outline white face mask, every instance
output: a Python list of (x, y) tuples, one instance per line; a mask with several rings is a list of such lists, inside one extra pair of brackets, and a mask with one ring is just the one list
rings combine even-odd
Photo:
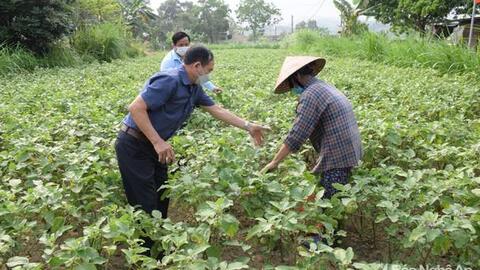
[(188, 46), (185, 46), (181, 47), (176, 47), (175, 52), (179, 55), (183, 57), (186, 53), (189, 48)]
[(201, 85), (209, 81), (210, 80), (209, 78), (209, 74), (208, 74), (203, 71), (202, 73), (204, 74), (199, 75), (199, 76), (195, 82), (197, 84)]

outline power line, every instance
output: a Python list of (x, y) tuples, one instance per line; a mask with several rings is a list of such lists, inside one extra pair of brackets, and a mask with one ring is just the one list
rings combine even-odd
[(322, 0), (322, 1), (318, 7), (315, 11), (312, 16), (311, 16), (306, 20), (307, 22), (311, 20), (311, 19), (315, 17), (322, 8), (325, 2), (325, 0)]

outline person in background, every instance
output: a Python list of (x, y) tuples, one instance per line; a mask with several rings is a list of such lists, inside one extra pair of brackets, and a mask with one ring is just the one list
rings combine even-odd
[[(161, 63), (160, 71), (165, 71), (165, 70), (177, 68), (182, 66), (184, 56), (190, 45), (190, 36), (184, 32), (179, 32), (175, 33), (172, 38), (173, 49), (166, 54)], [(203, 83), (202, 87), (206, 89), (215, 93), (220, 93), (224, 90), (216, 86), (210, 81)]]

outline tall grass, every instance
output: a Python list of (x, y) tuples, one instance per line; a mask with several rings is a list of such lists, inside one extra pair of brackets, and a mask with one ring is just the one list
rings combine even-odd
[(30, 51), (18, 46), (13, 47), (0, 44), (0, 75), (27, 71), (32, 71), (38, 67), (53, 67), (57, 66), (62, 67), (74, 66), (84, 62), (103, 61), (110, 61), (114, 59), (139, 56), (144, 54), (145, 47), (140, 43), (135, 41), (124, 26), (120, 24), (106, 23), (78, 30), (71, 39), (69, 44), (68, 40), (62, 40), (53, 45), (45, 55), (35, 55)]
[(211, 49), (217, 50), (226, 49), (253, 49), (251, 48), (258, 49), (276, 49), (280, 48), (280, 44), (279, 42), (271, 41), (264, 41), (260, 42), (255, 42), (241, 43), (229, 42), (217, 44), (208, 44), (208, 48)]
[(386, 54), (387, 46), (388, 46), (384, 39), (377, 35), (373, 33), (366, 33), (364, 36), (365, 43), (366, 47), (366, 57), (369, 59), (377, 61), (382, 61), (384, 58)]
[(121, 24), (109, 23), (104, 23), (79, 30), (76, 32), (72, 39), (73, 46), (78, 53), (84, 56), (89, 56), (102, 61), (110, 61), (114, 59), (127, 58), (125, 57), (140, 53), (135, 48), (130, 45), (132, 41), (125, 27)]
[(42, 56), (35, 55), (30, 51), (19, 46), (13, 47), (2, 45), (0, 47), (0, 75), (4, 74), (31, 71), (38, 67), (51, 67), (60, 66), (62, 67), (73, 66), (81, 63), (81, 59), (75, 51), (63, 44), (57, 44), (52, 47), (48, 53)]
[(2, 45), (0, 48), (0, 74), (4, 74), (13, 72), (17, 72), (25, 70), (32, 70), (39, 65), (39, 60), (29, 51), (24, 49), (19, 46), (15, 47), (10, 47)]
[(349, 37), (344, 37), (326, 36), (314, 31), (304, 30), (295, 33), (283, 41), (283, 46), (288, 47), (295, 51), (302, 52), (318, 53), (346, 57), (354, 57), (378, 62), (382, 62), (393, 65), (403, 67), (415, 67), (432, 68), (438, 70), (443, 73), (456, 72), (460, 73), (467, 72), (472, 72), (480, 74), (480, 54), (472, 51), (461, 45), (450, 45), (446, 41), (430, 38), (423, 38), (411, 36), (402, 39), (389, 37), (383, 34), (367, 33), (359, 36)]
[(82, 60), (76, 51), (75, 51), (67, 45), (60, 43), (52, 47), (48, 54), (43, 57), (39, 58), (40, 66), (47, 67), (53, 67), (57, 66), (64, 67), (74, 66), (82, 62)]

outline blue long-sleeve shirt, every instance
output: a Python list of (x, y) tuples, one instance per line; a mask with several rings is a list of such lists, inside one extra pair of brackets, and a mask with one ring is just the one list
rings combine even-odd
[[(161, 71), (178, 68), (182, 66), (183, 65), (183, 61), (179, 55), (173, 50), (170, 51), (170, 52), (166, 54), (161, 63), (160, 70)], [(209, 91), (213, 91), (216, 87), (210, 80), (202, 85), (202, 87), (208, 89)]]
[[(163, 140), (168, 140), (180, 129), (190, 116), (194, 109), (199, 106), (209, 107), (214, 105), (214, 101), (206, 94), (200, 86), (190, 81), (185, 69), (182, 65), (179, 69), (172, 69), (154, 74), (145, 84), (140, 94), (147, 106), (147, 110), (148, 116), (154, 128)], [(124, 118), (123, 123), (132, 128), (140, 130), (129, 112), (128, 115)]]

